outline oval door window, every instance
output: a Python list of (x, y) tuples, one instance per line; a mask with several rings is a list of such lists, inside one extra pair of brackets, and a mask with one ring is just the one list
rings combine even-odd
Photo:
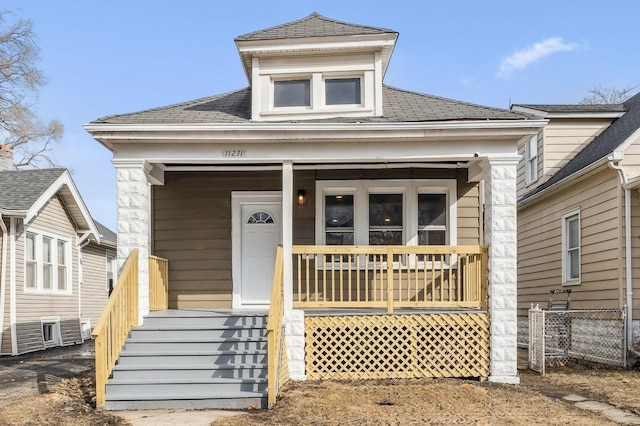
[(251, 214), (247, 222), (249, 224), (273, 224), (274, 220), (272, 216), (269, 212), (263, 211), (258, 211), (252, 214)]

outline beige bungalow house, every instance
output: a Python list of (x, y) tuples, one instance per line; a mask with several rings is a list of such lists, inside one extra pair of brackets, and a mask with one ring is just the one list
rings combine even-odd
[(68, 171), (63, 169), (14, 170), (11, 152), (4, 145), (0, 151), (0, 220), (0, 355), (17, 355), (49, 348), (80, 343), (91, 337), (91, 326), (96, 323), (107, 301), (109, 273), (113, 274), (115, 262), (116, 235), (92, 219)]
[[(496, 382), (518, 383), (516, 362), (516, 174), (519, 157), (516, 147), (539, 132), (547, 120), (528, 114), (491, 108), (390, 87), (382, 83), (398, 36), (397, 31), (341, 22), (313, 13), (303, 19), (236, 37), (235, 41), (250, 87), (150, 110), (101, 118), (86, 125), (87, 132), (113, 152), (118, 191), (118, 260), (137, 294), (137, 314), (120, 356), (105, 352), (104, 371), (98, 367), (98, 405), (110, 408), (244, 406), (276, 401), (271, 379), (415, 377), (484, 377)], [(168, 300), (159, 304), (153, 264), (160, 258), (168, 261)], [(251, 350), (243, 338), (256, 328), (260, 329)], [(237, 388), (223, 392), (219, 390), (235, 380)], [(213, 335), (216, 322), (228, 327)], [(248, 323), (250, 330), (232, 333)], [(212, 345), (207, 356), (202, 341)], [(199, 353), (187, 349), (198, 342)], [(242, 342), (240, 362), (236, 342)], [(270, 325), (263, 325), (268, 310)], [(252, 367), (252, 373), (237, 372)]]
[(622, 309), (626, 311), (628, 350), (637, 345), (639, 337), (640, 309), (640, 276), (638, 272), (638, 252), (640, 245), (637, 235), (640, 200), (637, 190), (640, 186), (640, 93), (623, 103), (607, 105), (513, 105), (511, 111), (535, 114), (547, 120), (549, 124), (538, 134), (518, 146), (522, 160), (518, 166), (518, 314), (521, 330), (526, 330), (527, 311), (533, 302), (546, 309), (550, 289), (571, 289), (571, 309)]

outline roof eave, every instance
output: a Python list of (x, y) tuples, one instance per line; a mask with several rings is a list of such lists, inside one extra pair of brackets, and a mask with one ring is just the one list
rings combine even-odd
[(319, 37), (311, 37), (259, 40), (239, 40), (235, 41), (246, 75), (251, 85), (252, 79), (252, 58), (257, 57), (294, 54), (301, 55), (317, 55), (318, 51), (330, 54), (340, 53), (344, 54), (353, 51), (381, 51), (383, 76), (386, 72), (399, 34), (395, 32), (388, 33)]
[[(25, 223), (29, 223), (32, 219), (36, 217), (49, 200), (58, 193), (62, 193), (63, 201), (67, 204), (67, 208), (75, 223), (79, 228), (84, 229), (92, 234), (99, 243), (100, 241), (100, 235), (95, 224), (68, 171), (66, 169), (32, 205), (26, 213), (24, 217)], [(69, 202), (75, 205), (75, 208), (70, 208)]]
[(548, 120), (471, 120), (465, 121), (430, 122), (376, 123), (260, 123), (226, 124), (108, 124), (104, 123), (86, 124), (85, 129), (97, 140), (109, 149), (113, 150), (113, 143), (124, 143), (128, 141), (158, 143), (170, 143), (182, 140), (205, 143), (240, 141), (256, 143), (279, 141), (293, 142), (298, 141), (360, 139), (417, 138), (437, 138), (504, 137), (530, 135), (536, 134), (546, 124)]
[(618, 118), (624, 115), (624, 112), (583, 112), (576, 111), (568, 112), (553, 112), (537, 109), (515, 105), (512, 105), (510, 109), (512, 111), (535, 115), (546, 118), (578, 118), (582, 119), (589, 118)]
[(543, 200), (545, 198), (549, 197), (563, 189), (564, 185), (569, 182), (575, 183), (575, 181), (600, 167), (607, 164), (610, 161), (606, 155), (588, 166), (579, 170), (572, 174), (528, 197), (526, 193), (524, 196), (525, 198), (518, 201), (518, 208), (522, 208), (527, 207), (533, 203)]

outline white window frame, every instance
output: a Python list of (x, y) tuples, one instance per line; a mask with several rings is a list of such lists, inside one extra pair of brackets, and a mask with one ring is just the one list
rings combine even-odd
[(354, 245), (369, 245), (368, 237), (369, 229), (368, 206), (368, 194), (373, 193), (402, 193), (404, 197), (403, 210), (403, 245), (418, 245), (418, 194), (447, 194), (447, 214), (446, 245), (457, 245), (457, 181), (453, 179), (427, 179), (423, 180), (380, 180), (316, 181), (316, 245), (325, 245), (326, 241), (325, 218), (325, 209), (324, 200), (327, 195), (354, 194)]
[(526, 176), (525, 178), (526, 184), (530, 184), (538, 180), (538, 135), (536, 134), (529, 139), (525, 144), (525, 169)]
[(105, 282), (107, 294), (110, 290), (109, 285), (109, 266), (111, 266), (112, 281), (112, 286), (113, 286), (111, 290), (115, 289), (117, 278), (117, 258), (115, 253), (111, 252), (106, 252), (106, 256)]
[[(561, 246), (562, 266), (562, 286), (580, 285), (581, 281), (582, 268), (581, 253), (581, 218), (579, 210), (573, 210), (573, 211), (566, 213), (562, 216), (562, 242)], [(569, 223), (574, 220), (578, 220), (578, 247), (569, 247), (568, 241), (569, 239)], [(569, 252), (577, 249), (578, 255), (578, 277), (570, 277), (570, 266)]]
[[(47, 231), (31, 228), (26, 228), (24, 235), (24, 245), (26, 251), (27, 235), (31, 234), (35, 236), (35, 258), (36, 267), (35, 275), (36, 287), (27, 287), (26, 273), (28, 260), (24, 255), (24, 278), (23, 287), (25, 293), (39, 293), (68, 295), (72, 294), (72, 275), (73, 263), (71, 238), (63, 236)], [(51, 243), (52, 275), (51, 288), (44, 288), (44, 268), (43, 241), (45, 238), (50, 239)], [(58, 242), (64, 242), (65, 249), (66, 285), (66, 289), (58, 289), (58, 270), (60, 265), (58, 265)]]
[[(373, 94), (373, 72), (367, 71), (345, 72), (336, 72), (325, 71), (321, 72), (317, 72), (282, 74), (275, 74), (269, 75), (269, 84), (267, 109), (262, 111), (262, 115), (282, 115), (299, 113), (329, 113), (352, 112), (372, 113), (374, 109)], [(275, 82), (280, 81), (289, 81), (292, 80), (310, 80), (310, 106), (297, 106), (275, 107)], [(349, 78), (358, 78), (360, 81), (360, 103), (356, 104), (343, 104), (327, 105), (326, 100), (326, 92), (325, 81), (328, 79), (347, 79)]]
[[(41, 325), (43, 345), (47, 348), (52, 347), (61, 346), (62, 344), (60, 321), (60, 317), (41, 317)], [(45, 340), (45, 335), (44, 330), (45, 326), (51, 327), (51, 340)]]

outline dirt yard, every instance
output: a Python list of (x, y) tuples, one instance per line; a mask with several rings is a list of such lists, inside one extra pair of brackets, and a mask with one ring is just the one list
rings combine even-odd
[[(214, 425), (280, 424), (285, 425), (348, 425), (365, 424), (410, 425), (426, 424), (439, 425), (495, 425), (564, 424), (599, 425), (616, 424), (599, 414), (579, 409), (561, 398), (569, 394), (578, 394), (597, 401), (606, 402), (640, 415), (640, 372), (597, 368), (580, 365), (573, 365), (553, 370), (544, 376), (528, 371), (521, 371), (521, 384), (517, 386), (500, 385), (455, 379), (303, 382), (287, 384), (275, 408), (271, 410), (254, 410), (218, 422)], [(0, 399), (0, 424), (17, 425), (128, 425), (114, 413), (99, 412), (95, 410), (95, 390), (91, 370), (85, 366), (73, 374), (73, 378), (62, 378), (41, 370), (38, 374), (38, 383), (29, 394), (12, 395), (12, 389), (24, 389), (17, 375), (6, 374), (6, 367), (32, 362), (26, 356), (24, 360), (0, 360), (0, 392), (5, 396)]]

